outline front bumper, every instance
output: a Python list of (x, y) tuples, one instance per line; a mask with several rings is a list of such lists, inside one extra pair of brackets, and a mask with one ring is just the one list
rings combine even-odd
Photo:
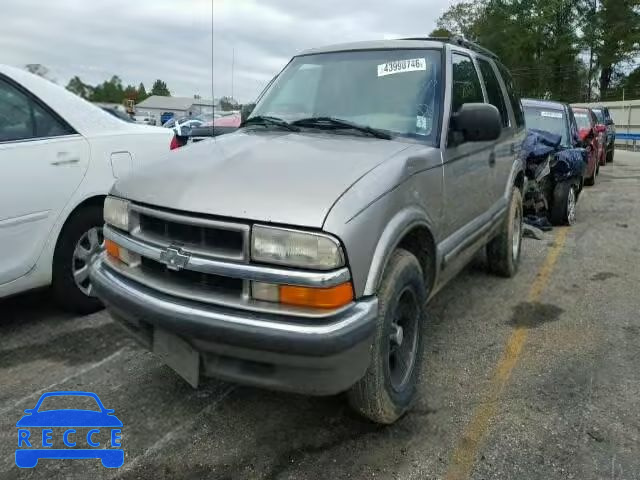
[(153, 342), (153, 331), (159, 328), (182, 337), (200, 354), (201, 371), (206, 375), (240, 383), (287, 391), (318, 395), (329, 395), (345, 391), (363, 376), (369, 364), (371, 347), (377, 313), (377, 298), (373, 297), (355, 302), (352, 306), (327, 318), (304, 318), (287, 315), (276, 315), (208, 305), (167, 295), (148, 288), (109, 269), (101, 258), (92, 265), (91, 278), (94, 290), (112, 314), (133, 336), (150, 349)]

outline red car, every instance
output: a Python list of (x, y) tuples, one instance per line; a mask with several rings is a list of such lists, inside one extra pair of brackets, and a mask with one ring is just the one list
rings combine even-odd
[(587, 149), (595, 155), (597, 165), (596, 174), (599, 173), (599, 166), (606, 165), (606, 126), (598, 123), (597, 117), (590, 108), (572, 107), (574, 115), (578, 128), (579, 139), (586, 144)]

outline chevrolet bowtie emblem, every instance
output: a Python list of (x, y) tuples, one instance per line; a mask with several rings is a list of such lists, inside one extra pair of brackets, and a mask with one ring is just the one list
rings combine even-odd
[(186, 253), (179, 247), (169, 247), (160, 253), (160, 261), (166, 265), (168, 269), (176, 271), (183, 269), (187, 266), (190, 258), (190, 254)]

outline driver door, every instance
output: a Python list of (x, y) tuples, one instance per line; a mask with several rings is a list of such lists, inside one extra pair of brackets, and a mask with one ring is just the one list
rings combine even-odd
[[(458, 133), (449, 128), (446, 149), (443, 154), (444, 184), (445, 195), (444, 218), (445, 235), (448, 236), (460, 230), (489, 210), (491, 202), (493, 182), (492, 167), (495, 163), (494, 142), (465, 142)], [(451, 107), (452, 117), (464, 103), (484, 103), (485, 99), (476, 66), (469, 55), (453, 51), (452, 56), (452, 78)]]

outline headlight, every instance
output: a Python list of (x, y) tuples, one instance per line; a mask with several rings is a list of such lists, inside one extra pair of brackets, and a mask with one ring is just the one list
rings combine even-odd
[(251, 256), (254, 261), (312, 269), (329, 270), (345, 265), (342, 250), (337, 240), (327, 235), (263, 226), (254, 226), (252, 232)]
[(115, 197), (110, 196), (105, 199), (104, 208), (104, 221), (108, 224), (120, 229), (128, 231), (129, 229), (129, 201), (128, 201)]

